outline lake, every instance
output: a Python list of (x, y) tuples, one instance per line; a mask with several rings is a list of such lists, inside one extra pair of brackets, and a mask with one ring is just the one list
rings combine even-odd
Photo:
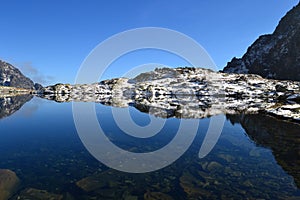
[[(204, 157), (200, 158), (199, 151), (205, 137), (212, 118), (195, 119), (165, 118), (154, 116), (146, 110), (135, 105), (122, 108), (116, 108), (98, 103), (78, 103), (82, 104), (93, 104), (97, 118), (106, 136), (112, 143), (125, 151), (136, 153), (151, 152), (159, 150), (172, 142), (176, 137), (177, 130), (182, 122), (199, 124), (192, 141), (183, 155), (171, 162), (167, 163), (163, 168), (143, 173), (130, 173), (114, 169), (94, 157), (84, 141), (85, 133), (78, 133), (73, 119), (72, 102), (61, 103), (31, 96), (20, 96), (11, 98), (0, 98), (0, 168), (13, 170), (21, 180), (21, 184), (12, 199), (45, 199), (45, 194), (50, 200), (51, 194), (54, 199), (124, 199), (128, 200), (141, 199), (269, 199), (300, 199), (300, 174), (299, 169), (300, 159), (300, 140), (299, 136), (300, 124), (277, 119), (262, 113), (253, 115), (245, 114), (220, 115), (226, 119), (221, 134), (212, 150)], [(114, 120), (114, 115), (128, 111), (134, 122), (141, 127), (147, 126), (154, 119), (159, 125), (161, 121), (164, 125), (157, 134), (147, 137), (141, 128), (136, 133), (142, 136), (136, 137), (124, 132)], [(112, 162), (118, 163), (121, 155), (109, 154), (104, 152)], [(106, 141), (96, 141), (99, 145), (98, 149), (108, 151), (104, 147)], [(166, 159), (162, 156), (162, 160), (153, 161), (154, 168)], [(119, 168), (126, 164), (120, 162)], [(174, 146), (174, 155), (178, 147)], [(88, 126), (86, 135), (90, 134)], [(186, 138), (191, 137), (187, 131)]]

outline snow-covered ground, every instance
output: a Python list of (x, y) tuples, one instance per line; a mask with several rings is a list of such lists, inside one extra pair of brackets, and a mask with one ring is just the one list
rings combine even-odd
[(212, 71), (207, 69), (195, 68), (162, 68), (151, 72), (143, 73), (132, 79), (123, 78), (106, 80), (99, 83), (79, 85), (60, 84), (53, 86), (45, 87), (43, 97), (61, 102), (68, 101), (88, 101), (101, 103), (119, 107), (125, 107), (129, 105), (134, 105), (137, 109), (150, 110), (157, 110), (153, 114), (162, 117), (202, 118), (222, 113), (226, 114), (267, 112), (276, 115), (297, 120), (300, 120), (300, 82), (284, 81), (265, 79), (257, 75), (247, 74), (230, 74)]

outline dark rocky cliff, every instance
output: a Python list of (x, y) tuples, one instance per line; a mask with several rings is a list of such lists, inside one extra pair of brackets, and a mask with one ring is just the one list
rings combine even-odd
[(300, 81), (300, 2), (282, 18), (275, 30), (272, 34), (264, 35), (260, 36), (248, 49), (241, 59), (233, 58), (222, 71), (229, 73), (244, 73), (257, 74), (267, 78), (283, 80), (293, 80)]
[(0, 86), (9, 86), (19, 88), (30, 89), (34, 89), (35, 87), (34, 82), (30, 80), (30, 79), (26, 77), (16, 68), (10, 64), (0, 60)]

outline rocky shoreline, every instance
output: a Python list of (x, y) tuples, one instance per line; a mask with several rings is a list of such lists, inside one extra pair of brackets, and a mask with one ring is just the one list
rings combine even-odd
[(185, 67), (176, 69), (166, 68), (156, 69), (155, 71), (143, 73), (133, 79), (121, 78), (107, 80), (92, 84), (78, 84), (74, 85), (66, 84), (58, 84), (51, 86), (45, 87), (39, 96), (50, 100), (54, 100), (58, 102), (68, 102), (72, 101), (83, 102), (94, 102), (117, 107), (126, 107), (131, 105), (144, 112), (150, 112), (154, 115), (160, 117), (197, 118), (202, 118), (220, 114), (252, 113), (265, 112), (277, 116), (298, 121), (300, 120), (300, 82), (292, 81), (282, 81), (265, 79), (257, 75), (247, 74), (231, 74), (219, 72), (215, 72), (207, 69)]
[(247, 114), (266, 113), (284, 119), (296, 121), (300, 122), (300, 82), (294, 81), (282, 81), (262, 78), (258, 75), (248, 74), (230, 74), (199, 68), (180, 67), (182, 68), (162, 68), (149, 72), (143, 73), (132, 79), (124, 78), (119, 78), (102, 81), (98, 83), (88, 84), (58, 84), (46, 87), (41, 87), (37, 90), (0, 86), (0, 97), (6, 99), (12, 96), (27, 95), (35, 95), (39, 97), (60, 102), (93, 102), (116, 107), (124, 107), (133, 106), (142, 112), (146, 112), (159, 117), (167, 118), (171, 117), (184, 118), (203, 118), (221, 114), (236, 114), (243, 113)]
[(27, 89), (12, 87), (4, 86), (0, 86), (0, 98), (14, 96), (28, 94), (36, 93), (36, 91), (35, 90)]

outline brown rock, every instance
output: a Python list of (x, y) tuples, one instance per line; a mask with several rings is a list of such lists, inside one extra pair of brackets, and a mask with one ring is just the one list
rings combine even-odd
[(223, 167), (220, 163), (213, 161), (209, 163), (207, 167), (207, 170), (210, 171), (217, 171), (223, 168)]
[(104, 187), (108, 185), (108, 182), (103, 180), (96, 176), (89, 176), (91, 177), (87, 177), (83, 179), (82, 179), (76, 183), (77, 186), (87, 192), (95, 191), (96, 190)]
[(46, 190), (40, 190), (33, 188), (28, 188), (21, 192), (19, 196), (16, 198), (19, 200), (53, 200), (61, 200), (63, 199), (63, 195), (56, 194), (47, 192)]
[(170, 195), (159, 192), (151, 192), (149, 191), (145, 193), (144, 196), (144, 200), (173, 200), (173, 199)]
[(0, 200), (6, 200), (11, 197), (16, 190), (19, 184), (19, 179), (16, 174), (12, 171), (7, 169), (0, 169)]

